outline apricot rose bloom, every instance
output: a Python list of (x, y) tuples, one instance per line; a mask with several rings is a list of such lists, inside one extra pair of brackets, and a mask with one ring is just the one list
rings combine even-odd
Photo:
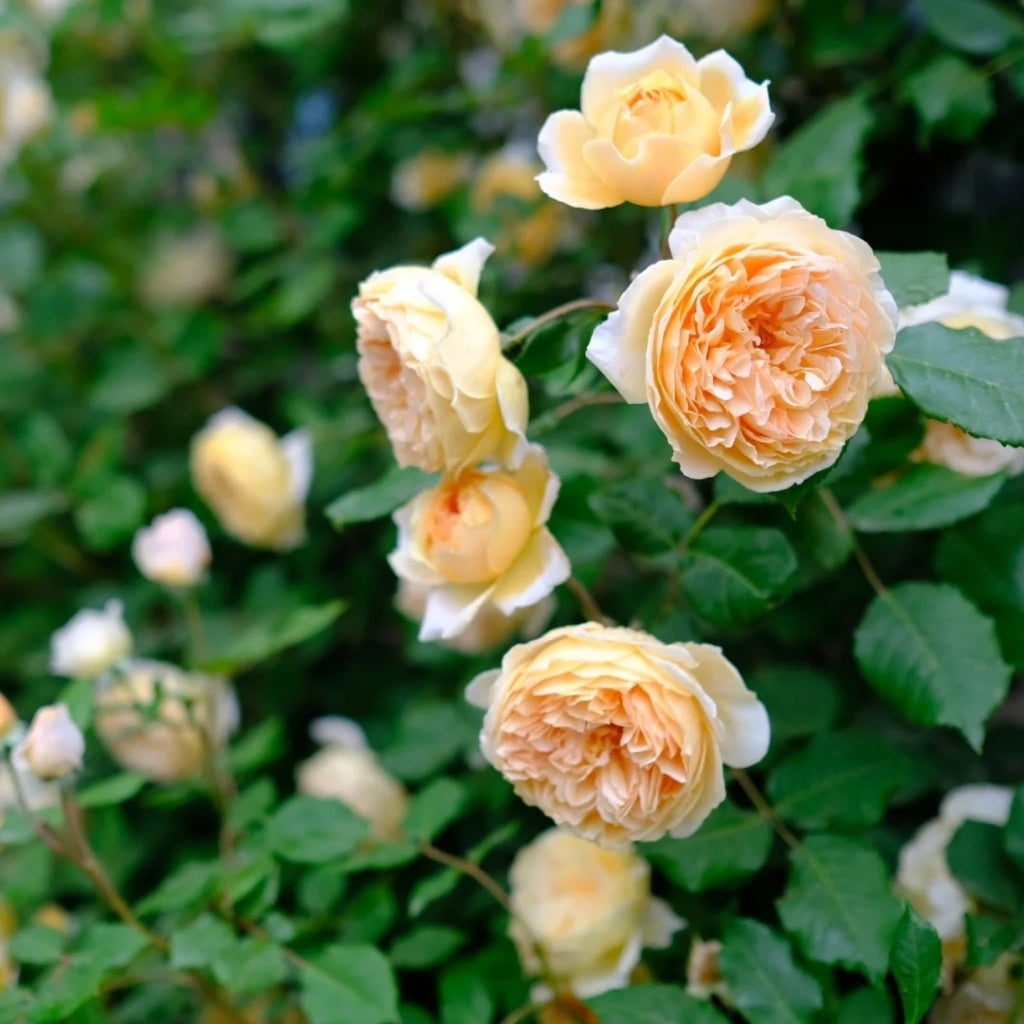
[(518, 469), (487, 468), (469, 469), (443, 478), (436, 487), (422, 492), (393, 514), (398, 528), (398, 546), (387, 558), (396, 575), (405, 582), (429, 586), (419, 636), (421, 640), (452, 640), (466, 630), (489, 607), (506, 616), (537, 605), (570, 575), (570, 563), (546, 525), (559, 489), (559, 480), (549, 468), (543, 447), (531, 445)]
[(580, 836), (609, 845), (691, 835), (725, 796), (723, 764), (742, 768), (760, 761), (769, 746), (768, 713), (717, 646), (695, 643), (664, 644), (645, 632), (590, 623), (554, 629), (535, 640), (514, 647), (505, 655), (500, 670), (480, 674), (467, 689), (467, 700), (487, 709), (480, 738), (482, 751), (525, 801)]
[(763, 139), (773, 120), (766, 83), (757, 84), (747, 78), (739, 64), (721, 49), (696, 61), (685, 46), (665, 36), (633, 53), (605, 52), (590, 60), (581, 88), (581, 111), (561, 110), (550, 115), (541, 130), (537, 146), (547, 170), (537, 178), (541, 189), (552, 198), (577, 208), (598, 209), (630, 202), (644, 206), (659, 206), (699, 200), (712, 191), (722, 179), (734, 154), (751, 148)]
[(879, 263), (864, 241), (832, 229), (790, 197), (759, 206), (743, 200), (732, 206), (717, 204), (680, 216), (669, 238), (671, 257), (644, 270), (620, 298), (617, 311), (596, 329), (586, 353), (629, 403), (649, 403), (655, 421), (674, 449), (673, 458), (688, 478), (703, 479), (723, 471), (750, 490), (769, 493), (796, 484), (833, 464), (861, 422), (881, 376), (884, 356), (894, 344), (898, 309), (879, 276)]
[[(554, 983), (582, 998), (627, 985), (644, 946), (659, 948), (669, 945), (673, 933), (685, 923), (662, 901), (651, 896), (649, 864), (629, 847), (611, 851), (556, 827), (545, 832), (517, 853), (510, 872), (510, 898), (514, 914), (509, 930), (526, 973), (537, 974), (546, 966)], [(537, 954), (537, 946), (543, 954), (543, 965)]]
[(399, 464), (432, 472), (443, 470), (454, 472), (490, 459), (514, 465), (521, 457), (528, 414), (526, 381), (512, 363), (502, 355), (498, 327), (476, 296), (481, 268), (494, 247), (480, 238), (438, 259), (431, 267), (399, 266), (373, 273), (361, 285), (351, 307), (357, 323), (358, 371), (374, 409), (385, 428)]

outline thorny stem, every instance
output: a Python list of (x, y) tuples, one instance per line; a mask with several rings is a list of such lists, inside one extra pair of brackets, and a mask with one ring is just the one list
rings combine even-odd
[(587, 619), (593, 621), (607, 625), (614, 621), (604, 614), (587, 587), (576, 576), (572, 576), (565, 582), (568, 588), (577, 599)]
[(781, 820), (744, 769), (732, 768), (731, 771), (733, 776), (764, 820), (768, 822), (784, 842), (793, 850), (799, 850), (801, 846), (800, 840)]
[(507, 351), (517, 346), (531, 334), (540, 328), (563, 317), (580, 310), (593, 309), (612, 311), (617, 307), (613, 304), (596, 298), (582, 298), (562, 304), (540, 315), (514, 334), (503, 340), (502, 350)]

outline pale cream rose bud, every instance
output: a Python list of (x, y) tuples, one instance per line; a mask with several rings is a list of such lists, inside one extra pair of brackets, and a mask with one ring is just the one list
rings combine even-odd
[(211, 227), (201, 227), (188, 234), (159, 239), (143, 268), (141, 287), (143, 300), (150, 308), (159, 309), (196, 306), (215, 298), (224, 291), (231, 274), (231, 256), (219, 231)]
[[(995, 341), (1024, 336), (1024, 317), (1007, 310), (1009, 292), (1005, 287), (961, 271), (952, 271), (948, 293), (926, 303), (900, 312), (900, 328), (935, 322), (952, 329), (975, 328)], [(1007, 446), (993, 439), (973, 437), (952, 424), (928, 419), (922, 443), (910, 458), (945, 466), (964, 475), (978, 477), (1004, 472), (1014, 476), (1024, 471), (1024, 448)], [(899, 391), (888, 374), (883, 381), (881, 394), (890, 394)]]
[(439, 258), (431, 267), (399, 266), (373, 274), (362, 282), (351, 307), (357, 323), (358, 372), (374, 409), (385, 428), (399, 465), (454, 472), (493, 458), (513, 466), (522, 456), (528, 412), (526, 382), (513, 364), (502, 355), (500, 335), (489, 313), (476, 298), (480, 272), (493, 247), (480, 237), (460, 249)]
[(34, 716), (22, 746), (25, 762), (38, 778), (44, 781), (52, 781), (62, 779), (80, 768), (85, 749), (85, 741), (81, 731), (72, 719), (66, 705), (60, 703), (40, 708)]
[[(512, 637), (533, 638), (543, 630), (554, 612), (555, 600), (550, 596), (533, 605), (527, 606), (507, 615), (492, 604), (484, 604), (460, 633), (448, 639), (439, 641), (442, 646), (466, 655), (474, 655), (507, 645)], [(404, 579), (399, 581), (394, 603), (401, 613), (419, 623), (423, 620), (431, 588), (428, 584), (416, 583)]]
[(122, 618), (123, 606), (120, 601), (111, 600), (100, 610), (88, 609), (80, 611), (64, 626), (53, 634), (51, 641), (50, 669), (54, 674), (74, 678), (91, 678), (101, 674), (131, 651), (132, 637)]
[(549, 830), (518, 852), (510, 871), (510, 900), (514, 911), (509, 930), (526, 973), (539, 974), (545, 966), (553, 982), (583, 998), (627, 985), (644, 947), (665, 947), (683, 923), (665, 903), (651, 896), (649, 865), (629, 847), (610, 851), (558, 828)]
[(133, 539), (132, 556), (139, 570), (146, 578), (170, 587), (181, 588), (194, 586), (202, 577), (211, 560), (212, 555), (206, 531), (194, 513), (186, 509), (178, 508), (156, 517), (148, 527), (139, 530)]
[(437, 487), (426, 490), (393, 513), (399, 532), (397, 549), (389, 555), (389, 562), (399, 579), (429, 587), (419, 636), (421, 640), (450, 640), (463, 633), (484, 609), (491, 606), (506, 617), (536, 605), (571, 574), (568, 559), (546, 526), (560, 483), (550, 469), (543, 448), (532, 444), (517, 469), (471, 469), (443, 478)]
[(665, 644), (643, 632), (592, 623), (553, 629), (536, 640), (513, 647), (503, 658), (500, 670), (479, 675), (466, 690), (470, 702), (487, 709), (480, 738), (483, 755), (512, 783), (521, 798), (582, 837), (610, 845), (692, 834), (725, 796), (723, 765), (747, 767), (762, 759), (769, 745), (769, 724), (767, 712), (717, 646), (694, 643)]
[(581, 88), (581, 111), (561, 110), (549, 116), (538, 139), (540, 156), (548, 169), (537, 178), (541, 189), (551, 197), (572, 206), (597, 210), (627, 202), (650, 207), (701, 200), (721, 181), (734, 154), (753, 147), (764, 138), (773, 120), (766, 83), (757, 84), (747, 78), (739, 64), (722, 50), (696, 60), (683, 44), (664, 36), (634, 53), (606, 52), (591, 59)]
[(392, 180), (391, 195), (395, 204), (406, 210), (415, 211), (425, 210), (436, 206), (445, 199), (469, 177), (472, 162), (470, 156), (464, 153), (449, 153), (441, 150), (427, 149), (404, 161), (395, 169)]
[(943, 942), (944, 958), (954, 964), (964, 955), (965, 914), (975, 908), (974, 902), (950, 871), (946, 858), (947, 847), (962, 824), (968, 820), (1004, 826), (1008, 819), (1013, 793), (1010, 788), (992, 785), (970, 785), (951, 790), (941, 803), (938, 817), (924, 824), (900, 851), (895, 882), (896, 892), (907, 898), (916, 911), (935, 928)]
[(716, 204), (680, 216), (669, 238), (671, 257), (644, 270), (620, 298), (617, 310), (595, 330), (586, 353), (629, 403), (649, 403), (655, 421), (673, 448), (673, 459), (690, 479), (704, 479), (723, 471), (751, 491), (768, 492), (787, 488), (832, 465), (861, 422), (881, 376), (884, 356), (893, 346), (898, 309), (879, 276), (880, 265), (868, 245), (848, 233), (833, 230), (787, 196), (760, 206), (744, 201), (731, 206)]
[(187, 673), (172, 664), (135, 658), (127, 663), (121, 676), (100, 687), (96, 697), (95, 730), (113, 759), (123, 767), (158, 782), (180, 781), (195, 776), (203, 770), (205, 760), (223, 748), (238, 725), (239, 715), (238, 703), (231, 685), (224, 679), (197, 673)]
[(370, 837), (379, 841), (398, 841), (402, 836), (402, 824), (408, 808), (408, 796), (403, 786), (384, 769), (367, 743), (361, 728), (354, 721), (338, 717), (315, 719), (310, 728), (311, 737), (324, 748), (297, 767), (297, 787), (299, 792), (315, 797), (339, 800), (370, 824)]
[(1024, 957), (1004, 952), (993, 964), (973, 970), (952, 994), (939, 999), (928, 1017), (929, 1024), (1012, 1024), (1015, 1017), (1014, 1009), (1019, 1009), (1021, 993), (1024, 988)]
[(273, 550), (287, 550), (295, 547), (305, 539), (305, 501), (311, 481), (313, 465), (310, 438), (306, 431), (297, 430), (279, 439), (269, 427), (237, 408), (228, 408), (215, 415), (193, 440), (191, 448), (191, 470), (195, 489), (215, 513), (226, 531), (243, 543)]

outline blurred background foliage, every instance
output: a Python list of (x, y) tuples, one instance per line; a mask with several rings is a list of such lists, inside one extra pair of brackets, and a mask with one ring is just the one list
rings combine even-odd
[[(200, 593), (215, 653), (246, 628), (266, 647), (238, 683), (245, 729), (233, 753), (244, 786), (263, 776), (288, 793), (294, 762), (308, 754), (307, 721), (324, 712), (357, 717), (393, 772), (415, 786), (460, 763), (476, 748), (477, 719), (461, 702), (462, 685), (502, 652), (473, 659), (414, 641), (415, 629), (391, 607), (395, 583), (384, 559), (394, 539), (388, 520), (333, 528), (323, 511), (335, 497), (380, 478), (392, 458), (356, 377), (350, 298), (369, 271), (402, 262), (425, 262), (480, 233), (497, 243), (480, 296), (502, 326), (585, 294), (615, 300), (635, 267), (655, 257), (659, 227), (649, 211), (627, 206), (592, 214), (555, 205), (534, 187), (536, 131), (549, 111), (575, 105), (586, 57), (604, 48), (633, 49), (667, 30), (698, 54), (725, 45), (755, 81), (768, 77), (777, 121), (767, 143), (736, 161), (716, 197), (762, 199), (785, 193), (880, 249), (947, 251), (951, 263), (1010, 284), (1024, 275), (1024, 11), (1000, 0), (673, 0), (514, 0), (80, 0), (67, 6), (8, 1), (0, 8), (0, 60), (32, 67), (53, 97), (48, 119), (31, 138), (7, 151), (0, 184), (0, 686), (25, 716), (62, 689), (46, 668), (49, 634), (79, 608), (120, 597), (142, 653), (173, 658), (185, 641), (179, 610), (165, 592), (138, 577), (127, 553), (133, 532), (161, 510), (184, 504), (202, 515), (214, 539), (213, 572)], [(776, 720), (774, 752), (843, 718), (898, 739), (916, 767), (900, 776), (902, 809), (870, 835), (890, 858), (920, 815), (913, 802), (966, 777), (1019, 778), (1024, 765), (1018, 724), (994, 729), (984, 761), (944, 733), (910, 733), (860, 682), (847, 643), (870, 593), (848, 556), (849, 540), (812, 499), (792, 518), (780, 504), (760, 511), (757, 528), (778, 534), (771, 600), (745, 608), (678, 608), (636, 507), (652, 509), (652, 529), (685, 532), (692, 521), (679, 502), (663, 509), (668, 453), (645, 408), (566, 405), (608, 387), (582, 356), (592, 319), (582, 317), (536, 338), (517, 361), (531, 382), (535, 439), (546, 445), (564, 486), (550, 526), (609, 614), (673, 640), (699, 635), (730, 645)], [(285, 558), (244, 549), (222, 534), (189, 487), (188, 442), (211, 414), (234, 403), (283, 432), (299, 425), (313, 432), (315, 464), (307, 544)], [(142, 793), (144, 830), (124, 807), (96, 812), (97, 845), (136, 894), (189, 857), (209, 857), (212, 814), (186, 785)], [(348, 938), (389, 943), (408, 925), (399, 906), (431, 872), (352, 883), (342, 907), (343, 875), (308, 873), (282, 898), (285, 911), (321, 916)], [(425, 954), (414, 947), (402, 996), (416, 1002), (416, 964), (449, 963), (440, 999), (464, 1000), (471, 979), (454, 954), (470, 932), (502, 931), (485, 895), (465, 887), (458, 932)], [(515, 848), (511, 791), (490, 772), (468, 776), (466, 802), (482, 813), (458, 822), (451, 845)], [(919, 418), (899, 398), (873, 406), (866, 432), (892, 443), (855, 462), (850, 480), (869, 480), (901, 462), (920, 436)], [(56, 897), (73, 906), (78, 882), (45, 859), (13, 856), (0, 863), (0, 882), (17, 908)], [(868, 538), (890, 581), (913, 576), (956, 539), (928, 533)], [(512, 1007), (525, 998), (507, 941), (468, 961), (510, 984), (472, 997)], [(744, 889), (710, 905), (683, 895), (679, 909), (698, 924), (727, 904), (759, 917), (768, 898)], [(280, 881), (266, 874), (250, 898), (274, 906)], [(779, 665), (799, 661), (804, 689), (779, 684)], [(154, 1021), (143, 991), (120, 1019)], [(561, 594), (556, 623), (581, 617), (571, 595)], [(426, 921), (452, 879), (421, 895)], [(1023, 496), (1019, 482), (1006, 487), (992, 519)], [(744, 524), (746, 505), (727, 505), (721, 522)], [(1019, 636), (1003, 653), (1024, 665)], [(446, 1024), (487, 1018), (443, 1013)]]

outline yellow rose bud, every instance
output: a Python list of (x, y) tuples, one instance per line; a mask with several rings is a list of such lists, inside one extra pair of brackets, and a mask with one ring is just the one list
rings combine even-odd
[(479, 675), (466, 690), (470, 702), (487, 709), (480, 738), (483, 754), (513, 785), (518, 795), (561, 825), (588, 839), (610, 845), (692, 834), (725, 796), (723, 764), (742, 768), (758, 762), (768, 750), (769, 726), (767, 712), (717, 646), (695, 643), (664, 644), (644, 632), (589, 623), (551, 630), (534, 641), (515, 646), (504, 656), (500, 670)]
[(191, 469), (196, 490), (216, 514), (227, 532), (243, 542), (258, 547), (284, 551), (297, 546), (305, 537), (305, 517), (304, 502), (311, 482), (312, 460), (308, 435), (303, 431), (295, 431), (280, 440), (267, 426), (235, 408), (228, 408), (214, 416), (192, 442)]
[(725, 51), (716, 51), (696, 61), (685, 46), (665, 36), (634, 53), (606, 52), (594, 57), (588, 65), (581, 91), (581, 111), (561, 110), (549, 116), (539, 135), (539, 153), (548, 170), (537, 179), (542, 190), (551, 197), (572, 206), (596, 210), (629, 201), (647, 207), (701, 200), (720, 182), (734, 153), (749, 149), (763, 139), (774, 118), (768, 102), (767, 83), (759, 85), (747, 79), (741, 67)]
[(208, 753), (220, 750), (238, 725), (238, 704), (230, 684), (220, 678), (185, 672), (170, 664), (138, 659), (126, 664), (123, 677), (101, 687), (96, 698), (95, 729), (113, 759), (124, 767), (157, 782), (181, 781), (201, 772)]
[(533, 444), (516, 470), (468, 470), (444, 478), (437, 487), (423, 492), (393, 514), (399, 529), (398, 546), (388, 557), (394, 572), (406, 583), (428, 587), (419, 639), (452, 641), (492, 608), (506, 618), (536, 605), (569, 576), (570, 567), (566, 556), (546, 526), (560, 484), (549, 468), (542, 447)]

